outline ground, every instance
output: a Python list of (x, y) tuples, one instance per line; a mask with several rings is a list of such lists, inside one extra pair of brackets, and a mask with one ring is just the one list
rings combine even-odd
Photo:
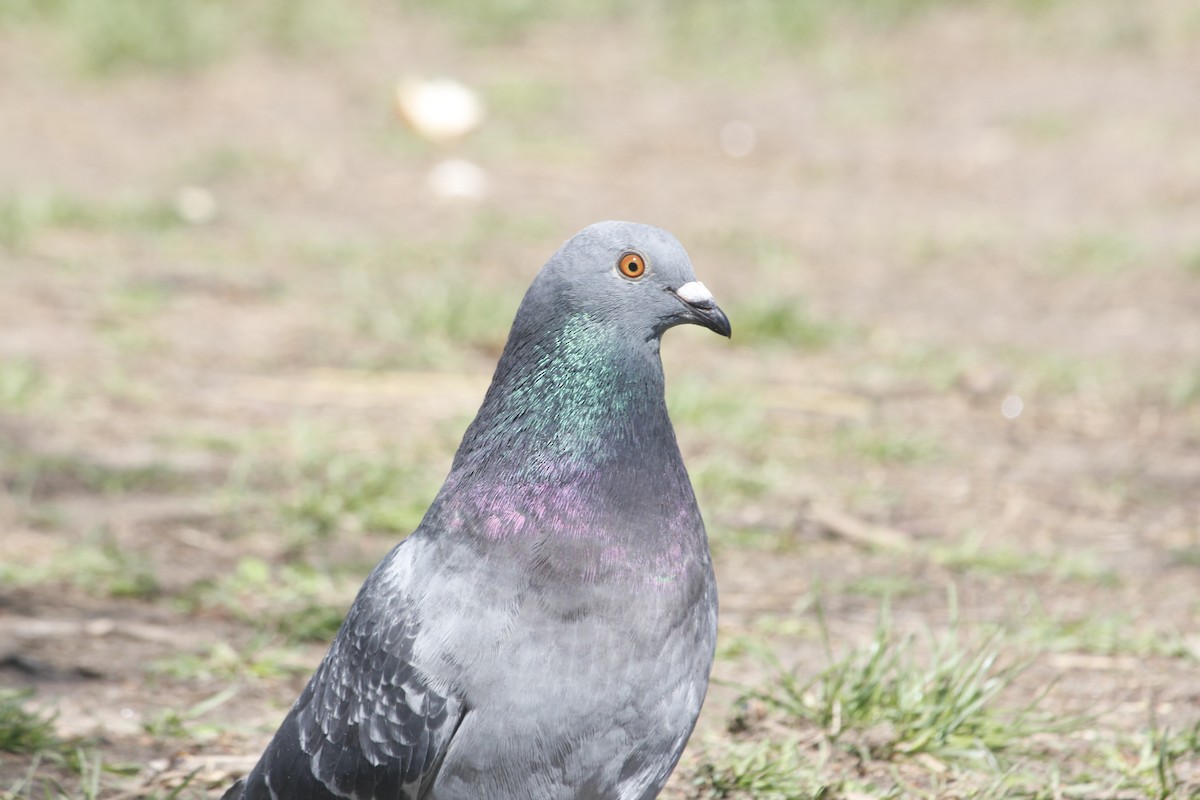
[[(1200, 14), (1189, 0), (1052, 0), (805, 2), (650, 4), (247, 2), (23, 0), (0, 13), (0, 797), (211, 798), (251, 764), (321, 655), (365, 572), (421, 518), (481, 397), (523, 288), (559, 242), (595, 219), (634, 218), (673, 230), (734, 323), (731, 343), (698, 329), (670, 331), (664, 344), (669, 404), (710, 533), (721, 592), (720, 646), (709, 700), (667, 798), (1200, 797), (1200, 128)], [(425, 141), (396, 116), (392, 92), (402, 77), (452, 75), (480, 93), (489, 112), (479, 131), (443, 144)], [(426, 176), (446, 158), (468, 159), (487, 173), (482, 197), (437, 198)]]

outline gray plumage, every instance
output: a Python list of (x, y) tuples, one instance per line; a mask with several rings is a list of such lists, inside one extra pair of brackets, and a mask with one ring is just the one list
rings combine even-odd
[(225, 800), (427, 799), (549, 800), (654, 798), (684, 751), (704, 699), (715, 646), (717, 598), (704, 526), (667, 415), (658, 340), (673, 325), (693, 322), (728, 336), (730, 323), (695, 276), (683, 247), (662, 229), (608, 221), (590, 226), (568, 241), (541, 270), (522, 303), (482, 407), (466, 433), (446, 481), (418, 529), (389, 553), (365, 581), (335, 641), (252, 772), (226, 792)]

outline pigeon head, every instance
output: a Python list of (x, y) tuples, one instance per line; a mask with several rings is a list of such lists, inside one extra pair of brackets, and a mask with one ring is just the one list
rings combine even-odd
[(566, 242), (540, 270), (523, 299), (485, 399), (456, 456), (455, 474), (500, 476), (491, 484), (528, 485), (571, 482), (585, 475), (590, 481), (619, 475), (601, 464), (642, 465), (650, 472), (682, 468), (666, 408), (659, 342), (664, 331), (680, 324), (697, 324), (729, 337), (730, 323), (707, 289), (696, 278), (685, 250), (673, 236), (658, 228), (626, 222), (602, 222), (589, 226)]
[(565, 317), (582, 314), (627, 336), (656, 342), (665, 330), (680, 324), (698, 324), (727, 337), (731, 335), (730, 322), (706, 287), (696, 279), (688, 255), (675, 237), (662, 229), (634, 223), (609, 221), (591, 225), (566, 242), (542, 269), (531, 288), (531, 299), (551, 306), (543, 310)]

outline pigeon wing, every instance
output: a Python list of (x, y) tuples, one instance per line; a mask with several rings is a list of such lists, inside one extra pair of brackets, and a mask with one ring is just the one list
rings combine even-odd
[(414, 641), (421, 627), (414, 607), (395, 595), (382, 600), (373, 595), (368, 580), (326, 656), (276, 734), (256, 768), (247, 776), (243, 795), (226, 795), (247, 800), (330, 800), (348, 798), (359, 800), (393, 799), (418, 800), (432, 782), (465, 711), (459, 699), (437, 690), (413, 664)]

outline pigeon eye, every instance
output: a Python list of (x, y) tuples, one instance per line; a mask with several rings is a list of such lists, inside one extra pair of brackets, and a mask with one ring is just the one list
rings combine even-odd
[(626, 252), (620, 258), (618, 262), (618, 268), (622, 275), (628, 278), (635, 279), (641, 278), (645, 271), (645, 263), (642, 256), (633, 252)]

